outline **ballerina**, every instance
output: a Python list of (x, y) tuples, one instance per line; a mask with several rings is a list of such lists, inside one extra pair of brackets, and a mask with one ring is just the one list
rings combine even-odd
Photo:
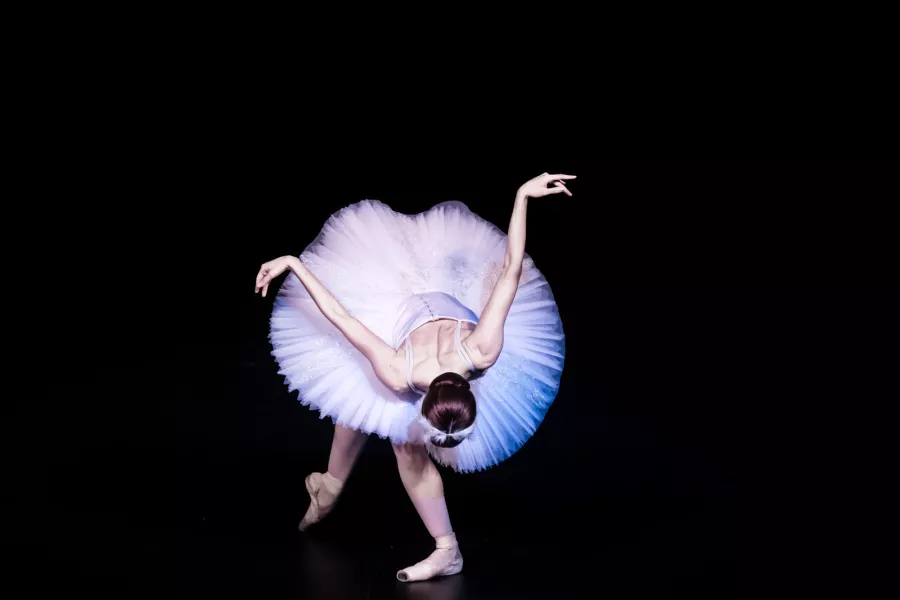
[(364, 200), (334, 213), (299, 258), (287, 255), (261, 265), (254, 289), (266, 297), (270, 283), (285, 271), (290, 273), (278, 292), (271, 320), (272, 352), (291, 391), (298, 390), (300, 401), (332, 419), (335, 429), (326, 472), (310, 474), (305, 481), (311, 504), (298, 527), (302, 531), (324, 518), (332, 509), (370, 433), (391, 440), (404, 487), (437, 547), (428, 558), (397, 573), (400, 581), (417, 581), (461, 572), (463, 561), (449, 517), (441, 476), (431, 458), (462, 473), (484, 469), (510, 457), (534, 433), (557, 394), (565, 356), (564, 332), (549, 284), (525, 252), (527, 200), (555, 194), (572, 195), (565, 184), (575, 176), (544, 174), (524, 183), (517, 192), (507, 235), (459, 202), (444, 202), (414, 216), (398, 213), (378, 201)]

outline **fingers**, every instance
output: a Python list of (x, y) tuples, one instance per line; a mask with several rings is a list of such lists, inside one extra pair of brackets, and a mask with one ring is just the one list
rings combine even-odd
[(255, 288), (255, 293), (258, 293), (265, 286), (267, 287), (273, 278), (272, 270), (268, 265), (270, 263), (264, 263), (261, 267), (256, 277)]
[(566, 194), (571, 197), (572, 193), (566, 188), (565, 184), (561, 181), (554, 181), (553, 186), (559, 189), (560, 189)]
[(565, 193), (571, 196), (570, 192), (562, 186), (557, 186), (546, 189), (546, 195), (552, 194)]
[(263, 286), (262, 297), (266, 297), (268, 288), (269, 288), (269, 284), (267, 283)]
[(255, 284), (255, 293), (259, 292), (262, 285), (262, 282), (267, 273), (265, 267), (261, 268), (256, 277)]
[(267, 274), (269, 270), (266, 264), (263, 264), (260, 269), (256, 277), (256, 284), (257, 288), (258, 288), (263, 277)]
[(573, 175), (561, 174), (552, 174), (544, 173), (535, 179), (554, 180), (567, 180), (574, 179), (577, 177)]

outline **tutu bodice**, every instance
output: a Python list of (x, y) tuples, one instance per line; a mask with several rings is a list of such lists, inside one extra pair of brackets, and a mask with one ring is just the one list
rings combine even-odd
[(411, 296), (403, 302), (394, 327), (392, 348), (399, 349), (400, 345), (407, 339), (411, 332), (427, 322), (443, 319), (450, 319), (478, 324), (478, 318), (475, 313), (451, 295), (437, 291), (417, 294)]
[[(474, 431), (455, 448), (445, 449), (428, 444), (419, 422), (416, 404), (422, 392), (397, 392), (382, 384), (369, 363), (322, 314), (296, 276), (289, 275), (279, 291), (271, 320), (272, 350), (290, 390), (298, 390), (300, 401), (342, 425), (389, 439), (395, 443), (424, 443), (434, 459), (461, 472), (480, 470), (503, 461), (519, 449), (536, 430), (557, 394), (566, 351), (562, 325), (550, 287), (529, 256), (525, 256), (517, 292), (504, 325), (504, 344), (498, 360), (470, 383), (480, 414)], [(299, 255), (304, 264), (351, 314), (395, 350), (408, 341), (411, 331), (432, 320), (451, 319), (457, 320), (456, 346), (462, 357), (471, 365), (458, 336), (461, 321), (477, 323), (502, 270), (506, 247), (506, 234), (458, 202), (443, 202), (420, 214), (408, 215), (395, 212), (381, 202), (366, 200), (340, 210), (329, 218), (314, 241)]]

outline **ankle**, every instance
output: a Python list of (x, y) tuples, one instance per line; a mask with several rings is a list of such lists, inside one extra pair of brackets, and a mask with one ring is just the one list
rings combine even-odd
[(434, 538), (435, 540), (436, 549), (441, 550), (451, 550), (459, 548), (456, 536), (454, 532), (449, 532), (451, 533), (440, 536)]
[(335, 496), (339, 495), (344, 485), (344, 481), (340, 480), (327, 472), (323, 474), (321, 482), (323, 487), (330, 493)]

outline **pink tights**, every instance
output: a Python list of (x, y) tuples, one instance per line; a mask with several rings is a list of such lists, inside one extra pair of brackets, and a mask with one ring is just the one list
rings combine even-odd
[(349, 475), (367, 440), (367, 434), (336, 424), (328, 464), (328, 473), (343, 483)]
[[(424, 446), (408, 444), (395, 444), (394, 449), (402, 482), (419, 515), (431, 536), (437, 538), (451, 534), (452, 529), (440, 474), (426, 453)], [(328, 474), (343, 484), (349, 475), (367, 440), (367, 434), (336, 424), (328, 465)]]

